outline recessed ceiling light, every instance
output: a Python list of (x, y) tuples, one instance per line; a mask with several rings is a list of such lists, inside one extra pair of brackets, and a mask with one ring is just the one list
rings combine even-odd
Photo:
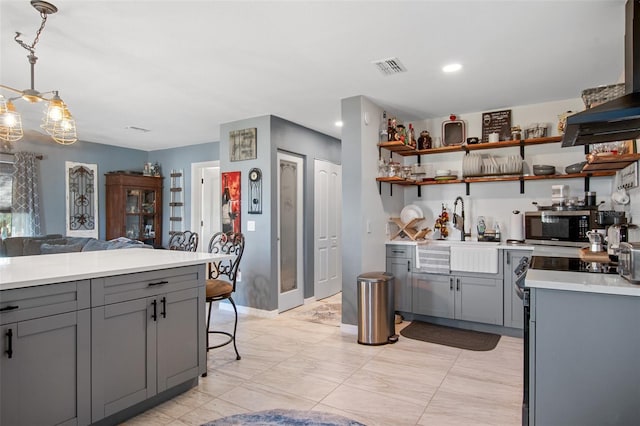
[(341, 121), (336, 121), (335, 124), (336, 127), (343, 127), (343, 122)]
[(458, 63), (454, 63), (446, 65), (442, 68), (442, 71), (446, 73), (450, 73), (458, 71), (462, 69), (462, 65)]

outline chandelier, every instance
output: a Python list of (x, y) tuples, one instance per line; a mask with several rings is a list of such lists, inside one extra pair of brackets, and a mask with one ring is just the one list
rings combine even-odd
[(0, 88), (18, 94), (18, 96), (7, 99), (0, 93), (0, 140), (11, 142), (19, 140), (23, 137), (22, 118), (15, 108), (13, 101), (22, 99), (30, 103), (47, 102), (47, 106), (41, 127), (57, 142), (61, 144), (71, 144), (77, 141), (76, 124), (67, 106), (59, 96), (58, 91), (40, 92), (34, 88), (34, 71), (37, 58), (35, 54), (35, 47), (45, 26), (48, 15), (58, 12), (57, 7), (45, 1), (31, 0), (31, 4), (40, 14), (42, 22), (31, 45), (26, 43), (19, 38), (22, 34), (17, 31), (14, 40), (21, 46), (29, 52), (28, 58), (30, 65), (31, 85), (29, 89), (20, 90), (1, 84)]

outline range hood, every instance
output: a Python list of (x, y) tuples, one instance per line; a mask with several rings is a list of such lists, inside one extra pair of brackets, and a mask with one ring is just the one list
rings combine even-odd
[(640, 138), (640, 0), (627, 0), (625, 15), (625, 82), (626, 95), (586, 110), (568, 117), (562, 141), (562, 147), (566, 147), (596, 143), (619, 141)]

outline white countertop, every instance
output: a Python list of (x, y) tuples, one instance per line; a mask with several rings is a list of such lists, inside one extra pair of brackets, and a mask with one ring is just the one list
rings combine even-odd
[(197, 253), (157, 249), (127, 248), (128, 249), (93, 251), (89, 252), (50, 254), (30, 256), (8, 257), (0, 258), (0, 290), (5, 290), (39, 285), (117, 275), (201, 264), (216, 260), (228, 258), (230, 256), (205, 253)]
[(499, 249), (522, 250), (533, 250), (534, 246), (530, 245), (516, 244), (508, 244), (504, 242), (479, 242), (476, 240), (458, 241), (460, 240), (438, 240), (428, 239), (416, 241), (405, 239), (399, 240), (389, 240), (384, 243), (387, 245), (408, 245), (413, 246), (425, 244), (446, 245), (459, 245), (496, 247)]
[[(608, 274), (580, 272), (552, 271), (548, 270), (529, 269), (526, 276), (525, 283), (525, 287), (559, 290), (586, 292), (619, 295), (636, 296), (640, 296), (640, 285), (636, 285), (631, 283), (617, 274)], [(571, 247), (536, 246), (532, 255), (559, 257), (579, 257), (579, 249)]]

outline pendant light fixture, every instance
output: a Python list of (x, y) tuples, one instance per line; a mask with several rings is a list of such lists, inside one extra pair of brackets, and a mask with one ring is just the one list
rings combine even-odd
[(34, 88), (34, 71), (37, 58), (35, 54), (35, 47), (45, 26), (48, 15), (56, 13), (58, 9), (52, 4), (45, 1), (32, 0), (31, 4), (40, 14), (42, 21), (35, 38), (30, 45), (19, 39), (22, 34), (17, 31), (14, 40), (21, 46), (29, 52), (28, 58), (30, 65), (31, 84), (29, 89), (20, 90), (1, 84), (0, 88), (20, 95), (13, 98), (5, 99), (0, 93), (0, 140), (12, 142), (21, 139), (23, 135), (22, 122), (20, 114), (16, 110), (12, 101), (22, 99), (30, 103), (47, 102), (47, 106), (41, 127), (59, 144), (71, 144), (77, 141), (76, 124), (67, 106), (59, 96), (58, 91), (40, 92)]

